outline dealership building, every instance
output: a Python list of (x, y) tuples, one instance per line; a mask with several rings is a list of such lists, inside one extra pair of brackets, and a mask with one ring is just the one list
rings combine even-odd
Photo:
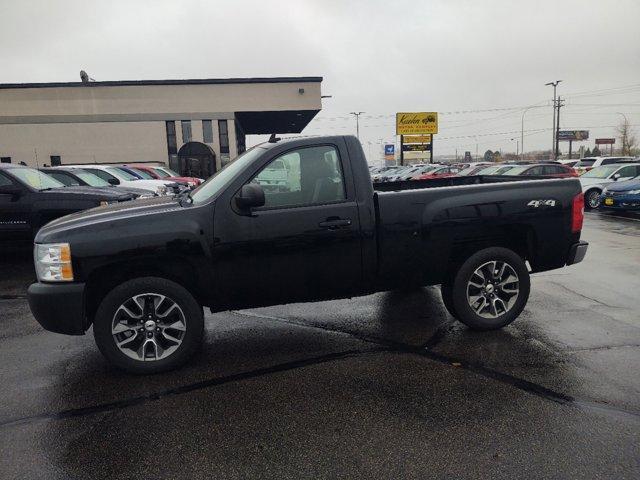
[(183, 174), (206, 177), (214, 173), (245, 149), (247, 134), (300, 133), (321, 108), (321, 77), (111, 81), (93, 81), (60, 83), (0, 84), (0, 163), (24, 163), (30, 166), (106, 163), (162, 162)]

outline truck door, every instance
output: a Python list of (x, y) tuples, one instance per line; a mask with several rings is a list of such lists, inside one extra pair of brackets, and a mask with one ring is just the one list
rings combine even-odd
[(31, 220), (31, 206), (30, 193), (26, 188), (0, 172), (0, 240), (10, 242), (30, 242), (32, 233)]
[[(265, 192), (266, 204), (248, 216), (233, 212), (233, 204), (217, 205), (215, 218), (231, 217), (231, 221), (216, 222), (214, 228), (218, 246), (214, 248), (216, 267), (216, 289), (219, 296), (241, 306), (248, 297), (253, 302), (268, 304), (285, 302), (322, 299), (348, 295), (361, 288), (361, 254), (360, 227), (354, 187), (345, 181), (345, 168), (346, 150), (343, 145), (321, 145), (296, 148), (274, 156), (249, 182), (259, 183)], [(286, 177), (280, 182), (273, 184), (273, 163), (285, 165)], [(219, 208), (229, 209), (232, 213), (220, 213)]]

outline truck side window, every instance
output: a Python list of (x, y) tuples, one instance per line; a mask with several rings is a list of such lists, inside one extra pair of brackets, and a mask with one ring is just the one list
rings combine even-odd
[(344, 180), (341, 164), (337, 150), (332, 146), (319, 146), (296, 149), (281, 155), (272, 160), (252, 181), (261, 185), (265, 193), (265, 208), (302, 206), (337, 202), (345, 200)]

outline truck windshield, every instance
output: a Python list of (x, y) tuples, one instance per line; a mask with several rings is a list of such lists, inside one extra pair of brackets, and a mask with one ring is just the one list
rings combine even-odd
[(194, 204), (199, 203), (204, 203), (214, 196), (247, 167), (258, 157), (265, 152), (264, 147), (256, 146), (239, 156), (214, 175), (194, 190), (190, 195), (193, 200)]
[(31, 168), (16, 168), (10, 170), (10, 173), (19, 180), (31, 187), (37, 190), (44, 190), (54, 188), (63, 188), (64, 184), (42, 172)]

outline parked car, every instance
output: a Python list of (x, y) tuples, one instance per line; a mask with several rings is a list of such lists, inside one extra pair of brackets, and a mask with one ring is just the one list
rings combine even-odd
[(117, 169), (125, 173), (134, 176), (137, 180), (152, 181), (163, 182), (167, 187), (167, 191), (170, 192), (177, 193), (184, 188), (188, 187), (188, 184), (186, 182), (182, 182), (166, 180), (157, 180), (146, 172), (133, 167), (126, 166), (122, 165), (112, 165)]
[[(135, 208), (109, 207), (60, 219), (42, 228), (35, 239), (34, 261), (39, 280), (28, 288), (28, 302), (36, 320), (49, 331), (81, 335), (91, 326), (100, 351), (115, 366), (137, 373), (151, 373), (178, 367), (197, 350), (203, 339), (204, 306), (213, 311), (349, 297), (393, 289), (442, 284), (443, 302), (451, 314), (474, 330), (500, 329), (517, 318), (526, 304), (530, 288), (529, 274), (565, 267), (583, 260), (588, 244), (580, 240), (583, 218), (583, 197), (578, 179), (523, 180), (509, 176), (497, 182), (491, 177), (451, 177), (443, 179), (372, 184), (361, 145), (354, 136), (328, 136), (273, 141), (248, 150), (199, 187), (176, 196), (135, 201)], [(287, 155), (297, 167), (289, 180), (296, 187), (283, 192), (267, 191), (259, 184), (262, 171)]]
[(614, 164), (619, 163), (632, 162), (637, 161), (634, 157), (624, 156), (610, 157), (599, 156), (595, 157), (586, 157), (577, 162), (573, 167), (577, 170), (580, 175), (598, 166)]
[(371, 177), (373, 183), (376, 183), (384, 181), (390, 176), (398, 169), (401, 167), (399, 166), (387, 166), (382, 169)]
[(460, 171), (457, 167), (445, 166), (437, 166), (439, 167), (416, 175), (411, 179), (416, 180), (423, 180), (448, 177), (456, 175)]
[(68, 214), (104, 205), (123, 202), (133, 199), (135, 195), (117, 190), (105, 190), (82, 186), (68, 187), (41, 171), (24, 166), (8, 164), (0, 164), (0, 243), (5, 244), (29, 245), (38, 230), (50, 221)]
[(402, 181), (411, 179), (416, 173), (422, 170), (426, 166), (423, 164), (413, 164), (411, 165), (407, 165), (398, 169), (394, 171), (394, 174), (388, 177), (386, 181)]
[(559, 164), (545, 163), (541, 164), (518, 165), (497, 174), (501, 175), (516, 176), (538, 176), (559, 178), (570, 177), (578, 177), (577, 173), (573, 168)]
[(626, 181), (621, 181), (611, 184), (604, 188), (601, 197), (601, 202), (598, 208), (605, 210), (609, 209), (616, 210), (640, 210), (640, 176)]
[(489, 167), (496, 164), (486, 162), (476, 162), (478, 163), (469, 164), (469, 166), (460, 170), (457, 175), (460, 176), (467, 176), (476, 175), (479, 171)]
[(112, 185), (94, 174), (79, 168), (61, 166), (53, 167), (40, 168), (40, 170), (62, 183), (67, 187), (74, 186), (87, 186), (99, 189), (106, 189), (110, 191), (115, 188), (120, 192), (124, 192), (132, 194), (136, 198), (147, 198), (155, 196), (156, 194), (144, 189)]
[(173, 171), (167, 167), (160, 165), (138, 164), (128, 164), (124, 167), (130, 167), (134, 168), (138, 171), (144, 172), (150, 176), (151, 178), (185, 183), (193, 187), (194, 187), (200, 184), (205, 180), (195, 177), (185, 177)]
[(600, 205), (602, 192), (606, 186), (616, 181), (621, 182), (632, 179), (640, 174), (640, 162), (629, 164), (613, 164), (596, 167), (583, 174), (579, 177), (585, 197), (585, 208), (592, 209), (596, 208)]
[(507, 172), (507, 171), (516, 167), (518, 165), (511, 164), (507, 165), (503, 164), (493, 165), (483, 168), (474, 173), (473, 175), (500, 175)]
[(178, 193), (180, 189), (178, 185), (174, 182), (170, 182), (159, 180), (149, 180), (139, 179), (134, 175), (114, 166), (101, 164), (89, 164), (87, 165), (74, 165), (74, 167), (82, 169), (94, 174), (111, 184), (117, 186), (131, 187), (144, 189), (160, 195), (165, 195), (171, 193)]
[(558, 160), (557, 162), (563, 165), (571, 167), (574, 167), (579, 160), (577, 159), (567, 159), (563, 160)]

